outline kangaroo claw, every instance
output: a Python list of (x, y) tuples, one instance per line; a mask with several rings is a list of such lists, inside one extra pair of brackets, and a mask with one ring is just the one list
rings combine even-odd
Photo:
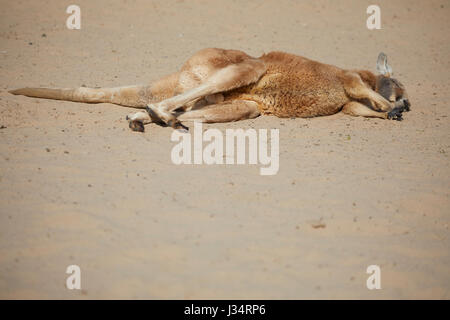
[(395, 107), (397, 108), (395, 108), (389, 112), (387, 118), (391, 120), (403, 121), (402, 114), (403, 108)]

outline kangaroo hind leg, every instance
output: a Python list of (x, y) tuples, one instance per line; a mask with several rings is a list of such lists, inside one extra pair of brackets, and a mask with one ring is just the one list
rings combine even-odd
[(172, 125), (176, 123), (173, 111), (181, 107), (194, 100), (248, 85), (257, 81), (266, 71), (266, 67), (264, 63), (257, 59), (250, 58), (238, 63), (228, 65), (215, 71), (198, 86), (175, 96), (155, 104), (149, 104), (147, 110), (154, 121), (161, 121), (167, 124)]
[(256, 102), (244, 100), (233, 100), (207, 106), (197, 110), (188, 111), (179, 115), (176, 120), (184, 122), (197, 121), (207, 123), (223, 123), (256, 118), (260, 115), (260, 111)]
[[(176, 128), (183, 129), (188, 129), (180, 123), (183, 122), (190, 122), (197, 121), (205, 123), (223, 123), (255, 118), (260, 115), (260, 111), (256, 102), (243, 100), (234, 100), (206, 106), (202, 108), (185, 112), (178, 115)], [(142, 112), (133, 113), (127, 116), (127, 120), (129, 121), (129, 126), (133, 131), (144, 132), (144, 125), (153, 122), (148, 113), (140, 111)]]

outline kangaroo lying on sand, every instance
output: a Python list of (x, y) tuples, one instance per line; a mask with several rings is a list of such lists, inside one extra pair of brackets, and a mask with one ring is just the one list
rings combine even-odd
[(235, 121), (254, 118), (262, 114), (270, 114), (280, 117), (310, 117), (331, 115), (341, 111), (348, 115), (402, 120), (402, 111), (409, 111), (410, 104), (405, 88), (398, 80), (391, 78), (392, 70), (388, 64), (386, 54), (380, 53), (377, 63), (378, 76), (367, 70), (346, 70), (318, 62), (299, 56), (281, 52), (272, 52), (257, 58), (252, 57), (241, 51), (210, 48), (199, 51), (184, 64), (180, 71), (159, 80), (148, 86), (136, 86), (96, 89), (83, 87), (75, 89), (25, 88), (9, 91), (16, 95), (90, 103), (111, 103), (129, 107), (146, 108), (146, 112), (137, 112), (127, 116), (130, 128), (135, 131), (144, 131), (144, 124), (153, 122), (175, 128), (185, 128), (181, 122), (194, 120), (210, 123)]

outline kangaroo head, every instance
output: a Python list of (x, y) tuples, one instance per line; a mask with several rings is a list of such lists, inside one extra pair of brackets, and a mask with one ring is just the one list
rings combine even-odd
[(392, 78), (393, 73), (391, 67), (387, 61), (387, 56), (381, 52), (378, 57), (377, 64), (377, 70), (380, 74), (377, 76), (376, 91), (386, 99), (391, 102), (395, 102), (396, 106), (399, 105), (403, 105), (403, 109), (407, 111), (411, 110), (410, 109), (410, 104), (406, 90), (404, 86), (401, 82), (394, 78)]

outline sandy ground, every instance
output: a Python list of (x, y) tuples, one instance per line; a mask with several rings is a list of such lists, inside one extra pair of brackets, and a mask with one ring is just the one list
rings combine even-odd
[[(68, 30), (65, 25), (67, 1), (54, 0), (0, 1), (0, 223), (0, 298), (52, 298), (75, 299), (110, 298), (246, 298), (354, 298), (371, 299), (450, 298), (450, 200), (449, 195), (450, 113), (449, 92), (450, 42), (450, 1), (379, 1), (383, 29), (370, 31), (366, 27), (366, 8), (373, 1), (212, 1), (76, 0), (82, 11), (82, 30)], [(26, 86), (112, 86), (147, 83), (177, 69), (194, 52), (206, 46), (240, 49), (254, 55), (280, 49), (346, 68), (363, 68), (375, 71), (376, 57), (381, 50), (387, 53), (396, 77), (402, 81), (409, 91), (412, 109), (403, 122), (358, 118), (340, 114), (314, 119), (283, 119), (264, 117), (230, 124), (208, 125), (204, 128), (280, 128), (280, 170), (276, 176), (259, 176), (259, 165), (175, 166), (170, 159), (172, 129), (149, 125), (144, 134), (130, 132), (124, 118), (131, 110), (110, 104), (89, 105), (9, 95), (8, 89)], [(66, 290), (66, 267), (76, 263), (82, 270), (82, 290)], [(381, 290), (366, 289), (366, 267), (373, 264), (381, 266)]]

